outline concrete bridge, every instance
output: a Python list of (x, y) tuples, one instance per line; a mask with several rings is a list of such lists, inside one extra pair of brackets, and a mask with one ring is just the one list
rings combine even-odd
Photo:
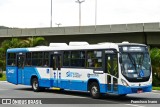
[(8, 39), (14, 37), (25, 38), (35, 36), (41, 36), (45, 38), (49, 43), (52, 42), (64, 42), (68, 43), (70, 41), (86, 41), (90, 43), (107, 42), (119, 42), (126, 41), (138, 43), (143, 43), (152, 46), (160, 46), (160, 23), (137, 23), (135, 24), (125, 24), (105, 25), (97, 25), (96, 27), (94, 26), (85, 26), (77, 27), (79, 26), (67, 27), (55, 27), (49, 28), (51, 27), (45, 28), (25, 28), (21, 29), (17, 28), (7, 29), (0, 29), (0, 41), (1, 43), (4, 39)]

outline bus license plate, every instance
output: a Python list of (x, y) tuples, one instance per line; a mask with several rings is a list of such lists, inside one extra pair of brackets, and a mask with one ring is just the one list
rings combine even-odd
[(142, 93), (144, 91), (142, 90), (137, 90), (137, 93)]

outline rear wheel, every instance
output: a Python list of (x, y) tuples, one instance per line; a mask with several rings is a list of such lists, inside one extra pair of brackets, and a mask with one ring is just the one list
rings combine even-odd
[(90, 93), (91, 97), (96, 99), (100, 98), (101, 94), (100, 96), (100, 91), (99, 86), (97, 82), (93, 82), (92, 84), (91, 82), (90, 89)]
[(39, 83), (37, 78), (33, 78), (32, 81), (32, 87), (33, 91), (37, 92), (40, 91)]

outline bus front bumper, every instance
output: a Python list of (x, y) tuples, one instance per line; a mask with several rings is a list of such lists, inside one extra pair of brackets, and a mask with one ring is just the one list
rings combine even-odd
[(150, 92), (152, 91), (152, 85), (145, 86), (131, 87), (130, 87), (119, 85), (118, 88), (118, 94), (128, 94), (137, 93)]

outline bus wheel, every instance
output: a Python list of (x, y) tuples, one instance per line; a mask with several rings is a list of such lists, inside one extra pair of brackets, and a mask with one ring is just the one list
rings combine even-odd
[(40, 89), (39, 85), (38, 80), (37, 78), (33, 78), (32, 81), (32, 87), (33, 91), (38, 92)]
[(99, 98), (100, 98), (100, 91), (99, 86), (97, 82), (93, 82), (92, 84), (91, 82), (90, 89), (90, 93), (91, 97), (96, 99)]

